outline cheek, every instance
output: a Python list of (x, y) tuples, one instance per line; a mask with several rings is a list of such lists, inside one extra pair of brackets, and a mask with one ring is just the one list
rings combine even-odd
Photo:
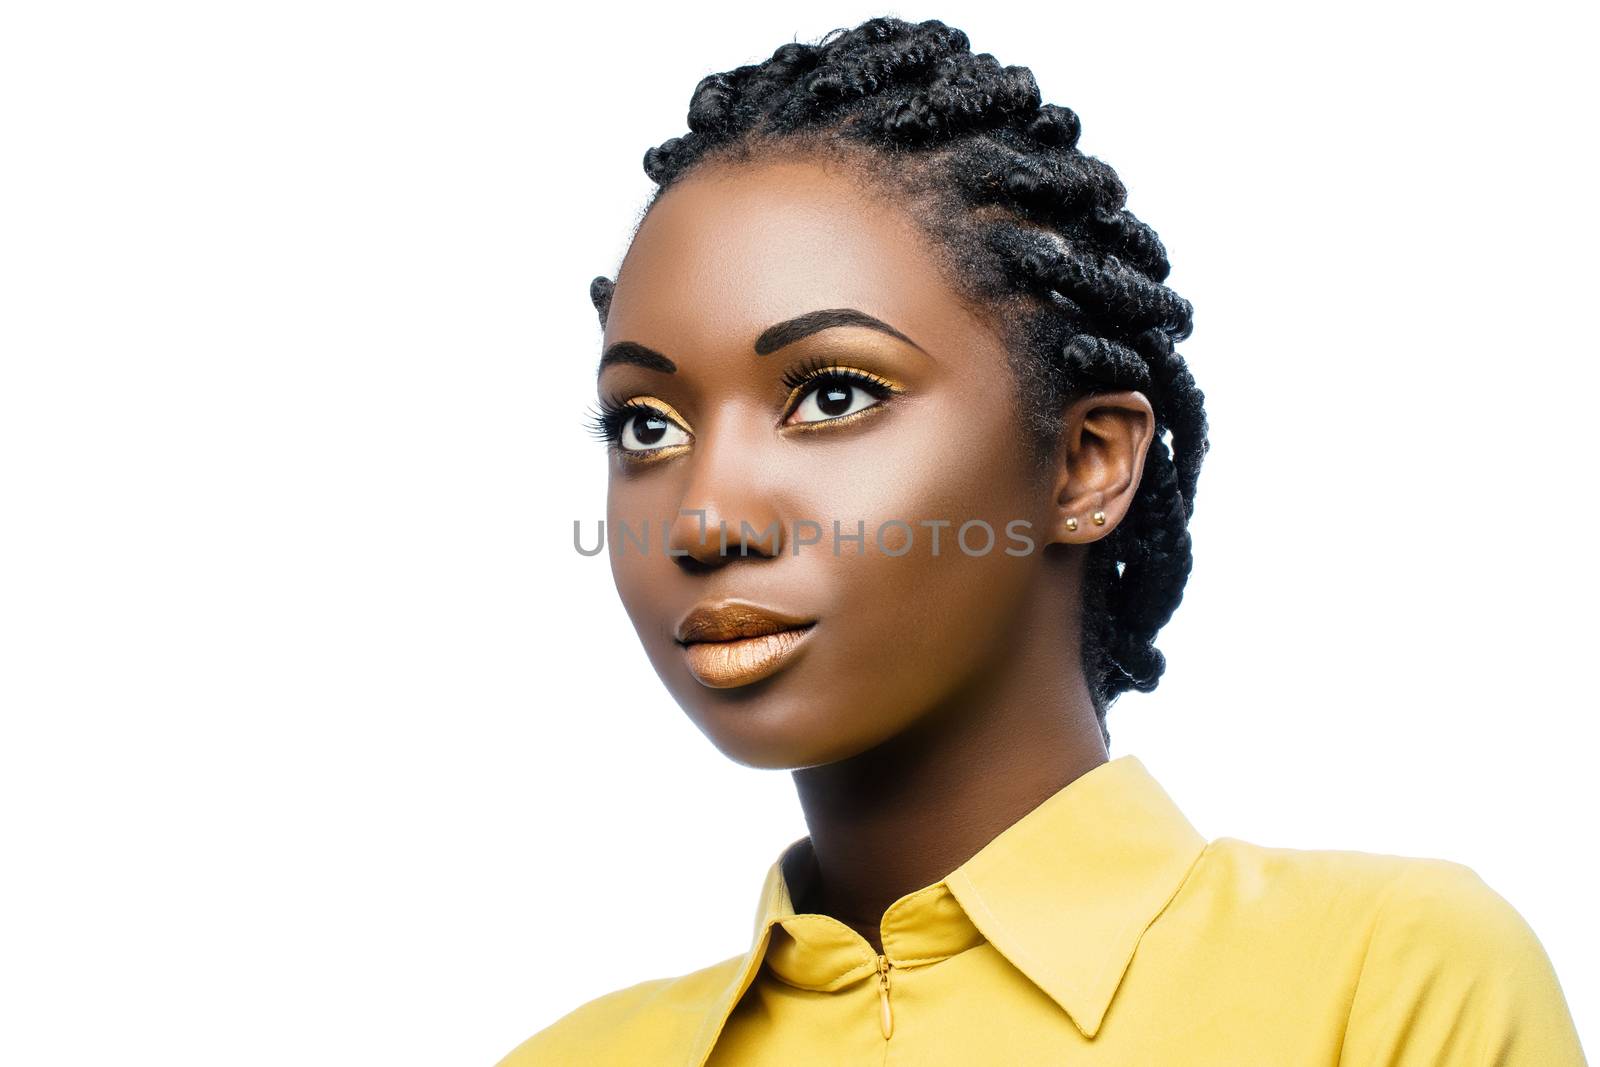
[[(1030, 567), (1029, 559), (1006, 554), (1006, 547), (1019, 551), (1026, 547), (1007, 532), (1007, 524), (1020, 519), (1036, 524), (1025, 531), (1039, 546), (1039, 489), (1031, 477), (1007, 411), (991, 396), (984, 405), (941, 404), (906, 410), (842, 464), (832, 465), (829, 477), (812, 479), (801, 508), (823, 526), (822, 543), (801, 551), (823, 551), (842, 579), (837, 589), (856, 600), (855, 588), (868, 595), (897, 594), (907, 603), (944, 593), (964, 600), (978, 598), (984, 584)], [(864, 547), (842, 539), (834, 556), (833, 519), (845, 534), (865, 533)]]
[[(651, 587), (644, 572), (648, 560), (630, 551), (619, 553), (615, 542), (608, 545), (613, 582), (627, 614), (637, 625), (650, 615), (650, 604), (648, 596)], [(617, 536), (615, 526), (611, 526), (613, 537)]]
[(659, 489), (649, 485), (614, 481), (608, 491), (606, 522), (607, 548), (613, 581), (620, 600), (647, 648), (670, 637), (669, 629), (675, 620), (671, 617), (672, 605), (667, 602), (671, 576), (668, 569), (677, 565), (665, 554), (664, 532), (674, 505)]
[[(1013, 519), (1036, 520), (1034, 493), (1011, 435), (953, 428), (947, 419), (921, 413), (879, 437), (880, 446), (866, 451), (849, 475), (815, 487), (808, 510), (823, 526), (822, 542), (800, 550), (815, 555), (815, 588), (828, 598), (820, 610), (831, 621), (830, 674), (852, 680), (853, 699), (871, 710), (878, 731), (896, 728), (937, 702), (996, 654), (1041, 570), (1043, 534), (1036, 524), (1015, 537), (1006, 527)], [(844, 533), (866, 532), (865, 545), (841, 540), (835, 554), (831, 520), (837, 516)], [(1009, 425), (977, 419), (969, 427)]]

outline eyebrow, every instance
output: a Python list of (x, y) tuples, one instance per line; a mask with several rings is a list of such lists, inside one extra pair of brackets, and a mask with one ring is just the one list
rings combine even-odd
[[(775, 324), (763, 330), (754, 343), (755, 355), (768, 355), (813, 334), (835, 327), (854, 326), (870, 328), (894, 337), (927, 354), (926, 350), (901, 331), (883, 320), (853, 308), (837, 308), (812, 311)], [(613, 363), (628, 363), (669, 374), (677, 372), (676, 364), (662, 353), (637, 342), (619, 341), (607, 347), (602, 355), (597, 373)]]

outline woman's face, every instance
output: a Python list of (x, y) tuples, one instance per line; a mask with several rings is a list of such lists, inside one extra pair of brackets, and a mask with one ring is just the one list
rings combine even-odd
[[(628, 404), (610, 462), (607, 530), (615, 584), (656, 671), (696, 724), (727, 756), (752, 767), (799, 768), (845, 759), (885, 741), (957, 697), (963, 686), (1004, 658), (1040, 582), (1059, 583), (1052, 480), (1030, 461), (1013, 406), (1013, 381), (999, 336), (959, 301), (933, 264), (933, 250), (908, 216), (845, 173), (811, 161), (771, 161), (738, 167), (704, 166), (662, 196), (641, 226), (618, 273), (603, 343), (599, 392), (611, 404)], [(692, 635), (681, 627), (692, 611), (743, 605), (770, 610), (788, 633), (733, 641), (678, 638), (728, 638), (744, 615), (729, 610)], [(821, 310), (863, 312), (901, 334), (859, 324), (763, 336), (772, 326)], [(847, 376), (805, 379), (819, 367), (841, 367)]]

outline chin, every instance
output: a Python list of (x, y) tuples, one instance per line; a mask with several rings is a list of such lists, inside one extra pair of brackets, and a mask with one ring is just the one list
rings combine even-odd
[(835, 762), (871, 748), (877, 739), (856, 736), (863, 724), (850, 718), (850, 709), (826, 709), (813, 701), (752, 698), (738, 701), (714, 701), (710, 707), (703, 698), (688, 707), (688, 714), (705, 736), (726, 757), (739, 764), (756, 769), (791, 770)]

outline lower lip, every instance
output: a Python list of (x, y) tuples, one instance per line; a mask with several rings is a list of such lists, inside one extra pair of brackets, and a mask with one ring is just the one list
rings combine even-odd
[(689, 669), (702, 684), (712, 688), (730, 688), (749, 684), (770, 676), (791, 661), (814, 628), (814, 624), (803, 629), (792, 629), (758, 637), (729, 641), (692, 643), (683, 647)]

